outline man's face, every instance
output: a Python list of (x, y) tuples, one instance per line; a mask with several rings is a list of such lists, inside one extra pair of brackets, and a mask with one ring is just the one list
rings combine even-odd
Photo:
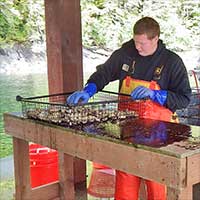
[(133, 37), (135, 43), (136, 49), (137, 49), (139, 54), (142, 56), (147, 56), (151, 55), (156, 51), (158, 42), (158, 36), (157, 36), (152, 39), (148, 39), (147, 35), (146, 34), (142, 34), (140, 35), (134, 35), (134, 39)]

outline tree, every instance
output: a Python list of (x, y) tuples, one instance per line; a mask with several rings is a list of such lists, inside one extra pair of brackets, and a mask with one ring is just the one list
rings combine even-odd
[[(178, 51), (189, 49), (200, 45), (199, 37), (200, 33), (200, 0), (133, 0), (81, 0), (82, 20), (82, 39), (84, 47), (97, 47), (113, 49), (117, 48), (124, 42), (133, 37), (132, 29), (135, 22), (140, 18), (144, 16), (150, 16), (155, 18), (160, 23), (161, 29), (161, 39), (163, 39), (169, 48)], [(14, 0), (10, 1), (6, 0), (0, 0), (0, 45), (10, 43), (16, 43), (45, 40), (44, 10), (44, 0)]]
[[(40, 40), (42, 35), (44, 35), (44, 14), (41, 12), (44, 12), (44, 7), (41, 0), (16, 0), (10, 1), (4, 0), (0, 0), (0, 45), (19, 43), (23, 43), (28, 41), (32, 38), (35, 40)], [(38, 30), (42, 30), (40, 31), (38, 35)], [(41, 28), (39, 28), (41, 24), (42, 24)]]
[(106, 46), (113, 49), (120, 45), (124, 41), (130, 39), (132, 36), (132, 27), (136, 20), (144, 16), (152, 16), (160, 23), (161, 29), (161, 37), (170, 48), (177, 51), (185, 50), (191, 48), (200, 44), (199, 38), (200, 26), (200, 1), (176, 0), (137, 0), (134, 1), (128, 0), (119, 1), (115, 0), (102, 1), (94, 0), (92, 1), (82, 0), (82, 12), (84, 13), (83, 22), (83, 39), (84, 45), (89, 46), (93, 45), (100, 46)]

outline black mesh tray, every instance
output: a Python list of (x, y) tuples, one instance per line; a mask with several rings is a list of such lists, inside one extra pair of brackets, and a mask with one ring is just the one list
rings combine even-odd
[(76, 105), (68, 105), (66, 102), (67, 97), (73, 93), (64, 93), (48, 95), (31, 97), (26, 98), (19, 96), (16, 97), (16, 100), (22, 102), (22, 112), (25, 117), (57, 124), (67, 126), (77, 125), (89, 123), (106, 121), (111, 120), (122, 120), (133, 117), (138, 117), (138, 111), (139, 113), (141, 108), (138, 106), (133, 109), (133, 107), (130, 108), (130, 103), (133, 102), (129, 95), (121, 94), (108, 91), (100, 91), (91, 98), (88, 103), (84, 104), (80, 103)]
[(179, 118), (180, 122), (185, 124), (194, 125), (200, 126), (200, 94), (196, 91), (192, 93), (190, 102), (187, 108), (178, 110), (176, 112)]

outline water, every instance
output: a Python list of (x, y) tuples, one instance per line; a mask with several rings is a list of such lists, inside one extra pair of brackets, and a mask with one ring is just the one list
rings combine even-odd
[(4, 74), (0, 74), (0, 159), (0, 166), (1, 170), (0, 175), (0, 195), (2, 200), (9, 200), (13, 199), (14, 189), (13, 173), (14, 169), (13, 170), (12, 144), (12, 140), (11, 136), (4, 134), (3, 112), (16, 112), (21, 111), (21, 104), (16, 101), (16, 96), (19, 95), (28, 97), (29, 96), (44, 94), (47, 94), (48, 90), (47, 81), (47, 76), (44, 72), (43, 74), (30, 74), (22, 75), (12, 74), (8, 75)]
[(21, 111), (21, 105), (20, 103), (16, 101), (16, 95), (20, 95), (25, 97), (38, 95), (43, 94), (47, 94), (48, 92), (47, 75), (45, 74), (35, 74), (19, 75), (13, 74), (15, 75), (10, 75), (0, 74), (0, 128), (0, 157), (4, 157), (8, 155), (12, 154), (12, 149), (11, 140), (10, 136), (9, 136), (4, 133), (3, 114), (5, 112), (17, 112)]
[[(14, 182), (14, 175), (12, 151), (12, 138), (4, 133), (3, 114), (5, 112), (21, 112), (21, 103), (16, 101), (16, 96), (19, 95), (26, 97), (48, 94), (48, 87), (47, 74), (43, 73), (44, 74), (30, 74), (22, 75), (12, 74), (8, 75), (4, 74), (0, 74), (0, 159), (0, 169), (1, 167), (0, 174), (0, 195), (2, 200), (12, 200), (13, 198), (15, 185)], [(95, 180), (92, 182), (90, 178), (93, 171), (91, 164), (91, 162), (87, 162), (87, 167), (88, 185), (92, 183), (97, 185), (99, 184), (94, 182)], [(105, 182), (111, 178), (109, 173), (102, 173), (103, 176), (100, 180)], [(88, 200), (96, 200), (100, 198), (98, 198), (88, 194)], [(112, 198), (102, 198), (105, 199), (114, 199)], [(112, 176), (112, 181), (114, 178)], [(114, 184), (111, 186), (114, 187)]]

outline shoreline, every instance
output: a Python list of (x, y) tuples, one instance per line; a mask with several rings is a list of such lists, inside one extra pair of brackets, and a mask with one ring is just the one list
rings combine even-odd
[[(33, 43), (33, 45), (25, 47), (21, 45), (17, 45), (12, 48), (0, 49), (0, 74), (9, 75), (17, 75), (40, 74), (47, 74), (47, 68), (46, 47), (46, 43)], [(84, 74), (87, 73), (87, 74), (92, 73), (96, 70), (96, 66), (105, 62), (108, 57), (111, 53), (102, 49), (92, 50), (83, 48), (82, 52), (83, 58), (83, 68)], [(200, 68), (200, 49), (194, 49), (190, 51), (180, 52), (176, 52), (183, 60), (188, 71), (193, 70), (196, 68)]]

